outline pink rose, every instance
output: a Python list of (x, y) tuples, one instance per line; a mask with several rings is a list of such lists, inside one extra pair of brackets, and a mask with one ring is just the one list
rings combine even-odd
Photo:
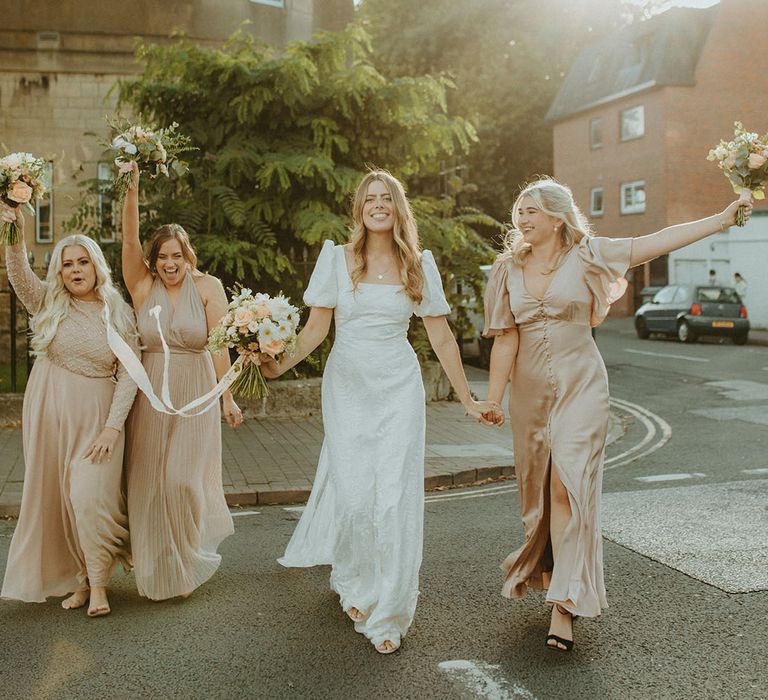
[(748, 167), (753, 170), (761, 168), (766, 162), (766, 157), (758, 153), (750, 153), (748, 160)]
[(22, 181), (18, 181), (13, 184), (8, 193), (8, 199), (20, 204), (29, 202), (33, 193), (33, 189), (28, 185)]
[(267, 317), (270, 313), (269, 307), (266, 303), (262, 302), (255, 308), (256, 318), (261, 319)]
[(254, 319), (253, 315), (249, 309), (245, 308), (240, 308), (235, 311), (234, 318), (234, 325), (240, 328), (248, 326)]
[(275, 356), (284, 350), (285, 345), (283, 341), (279, 339), (275, 339), (267, 343), (263, 343), (261, 346), (261, 352), (270, 355), (274, 357)]
[(130, 161), (125, 162), (125, 161), (121, 162), (115, 161), (118, 166), (119, 173), (122, 174), (130, 173), (132, 170), (132, 162)]

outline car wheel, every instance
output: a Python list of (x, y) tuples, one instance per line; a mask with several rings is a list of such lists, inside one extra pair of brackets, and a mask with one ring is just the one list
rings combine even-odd
[(739, 345), (743, 345), (747, 343), (748, 337), (748, 333), (741, 333), (734, 335), (733, 340), (734, 344)]
[(642, 317), (637, 317), (635, 321), (635, 327), (638, 338), (644, 340), (650, 338), (650, 333), (647, 327), (645, 319)]
[(677, 336), (679, 341), (685, 343), (695, 343), (697, 338), (695, 334), (691, 329), (689, 325), (685, 320), (681, 320), (678, 325), (677, 330)]

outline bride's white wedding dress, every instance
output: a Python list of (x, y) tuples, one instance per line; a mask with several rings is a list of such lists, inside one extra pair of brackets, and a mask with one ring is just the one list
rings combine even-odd
[(418, 575), (422, 557), (425, 429), (425, 399), (419, 364), (406, 336), (411, 316), (440, 316), (450, 313), (432, 253), (424, 250), (421, 262), (425, 277), (422, 303), (414, 304), (400, 285), (360, 283), (354, 292), (343, 247), (326, 240), (303, 299), (308, 306), (335, 308), (335, 341), (323, 375), (322, 404), (325, 437), (310, 500), (279, 563), (290, 568), (331, 564), (331, 587), (339, 594), (344, 611), (353, 606), (366, 615), (354, 628), (378, 646), (386, 640), (398, 644), (412, 622), (418, 595)]

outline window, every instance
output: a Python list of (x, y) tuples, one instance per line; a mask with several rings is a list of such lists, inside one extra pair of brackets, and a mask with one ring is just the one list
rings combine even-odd
[(635, 107), (620, 111), (620, 141), (626, 141), (642, 137), (645, 133), (644, 126), (644, 106), (640, 105)]
[(688, 289), (682, 286), (678, 287), (672, 303), (678, 303), (683, 304), (687, 302), (688, 298)]
[(653, 299), (653, 302), (659, 304), (667, 304), (672, 303), (677, 287), (675, 286), (667, 286), (657, 292)]
[(280, 8), (284, 8), (284, 0), (251, 0), (252, 3), (267, 5)]
[(53, 220), (53, 166), (52, 162), (47, 162), (44, 175), (44, 180), (46, 187), (46, 192), (42, 198), (38, 199), (35, 203), (35, 239), (37, 243), (52, 243), (54, 239)]
[(116, 205), (112, 195), (112, 169), (109, 163), (102, 162), (97, 164), (97, 178), (99, 182), (99, 193), (97, 199), (97, 214), (99, 225), (99, 238), (101, 243), (109, 243), (115, 241), (115, 235), (117, 224)]
[(629, 214), (644, 213), (646, 206), (645, 181), (635, 181), (621, 184), (620, 209), (621, 214)]
[(594, 149), (601, 148), (603, 144), (602, 137), (602, 118), (595, 118), (590, 121), (590, 140), (591, 148)]
[(592, 188), (590, 198), (591, 203), (590, 210), (592, 216), (602, 216), (604, 212), (603, 204), (604, 196), (604, 192), (602, 186), (597, 188)]

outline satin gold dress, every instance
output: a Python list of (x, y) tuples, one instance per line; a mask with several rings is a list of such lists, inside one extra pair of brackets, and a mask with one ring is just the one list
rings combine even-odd
[[(502, 254), (493, 266), (485, 294), (485, 336), (494, 336), (516, 326), (519, 334), (519, 348), (511, 376), (509, 415), (511, 421), (525, 544), (507, 557), (501, 566), (506, 575), (501, 594), (510, 598), (522, 598), (529, 587), (547, 591), (547, 602), (561, 604), (577, 616), (596, 617), (607, 604), (604, 582), (600, 511), (603, 464), (609, 417), (608, 381), (605, 366), (591, 335), (591, 327), (603, 321), (611, 304), (623, 294), (627, 285), (623, 277), (630, 265), (632, 239), (586, 237), (566, 253), (542, 298), (533, 297), (525, 287), (522, 269)], [(553, 557), (549, 528), (550, 512), (549, 482), (554, 468), (568, 492), (571, 514), (556, 561)]]

